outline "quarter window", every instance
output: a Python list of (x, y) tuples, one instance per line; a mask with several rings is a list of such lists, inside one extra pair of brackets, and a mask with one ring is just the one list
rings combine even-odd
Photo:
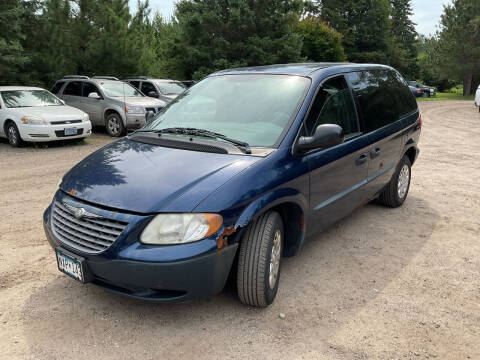
[(78, 81), (71, 81), (73, 82), (69, 82), (64, 90), (63, 94), (66, 95), (78, 96), (82, 96), (82, 83)]
[(356, 112), (351, 92), (348, 87), (343, 77), (339, 77), (328, 81), (322, 85), (317, 94), (305, 124), (306, 126), (307, 134), (311, 136), (319, 125), (326, 124), (335, 124), (342, 127), (345, 136), (351, 135), (359, 132), (359, 129)]

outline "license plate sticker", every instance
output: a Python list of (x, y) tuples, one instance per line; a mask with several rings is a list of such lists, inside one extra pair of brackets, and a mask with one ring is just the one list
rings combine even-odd
[(75, 127), (71, 127), (73, 128), (66, 128), (64, 129), (64, 133), (66, 136), (71, 135), (76, 135), (77, 133), (77, 128)]
[(72, 277), (77, 280), (83, 282), (84, 280), (82, 268), (82, 264), (78, 261), (69, 257), (57, 250), (56, 253), (58, 268), (60, 271)]

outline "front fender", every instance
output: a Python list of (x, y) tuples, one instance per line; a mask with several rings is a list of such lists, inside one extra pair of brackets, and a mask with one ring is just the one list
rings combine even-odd
[(303, 214), (306, 214), (306, 210), (308, 207), (308, 201), (304, 195), (296, 189), (290, 188), (284, 188), (280, 189), (276, 189), (271, 192), (267, 193), (256, 199), (247, 206), (238, 218), (234, 226), (236, 228), (241, 228), (247, 226), (252, 221), (262, 214), (271, 209), (282, 204), (292, 203), (299, 206), (301, 209)]
[(125, 127), (127, 123), (126, 120), (126, 115), (124, 110), (121, 106), (117, 105), (112, 105), (107, 108), (104, 109), (103, 119), (106, 120), (106, 116), (107, 112), (112, 111), (114, 111), (119, 114), (121, 118), (124, 125)]

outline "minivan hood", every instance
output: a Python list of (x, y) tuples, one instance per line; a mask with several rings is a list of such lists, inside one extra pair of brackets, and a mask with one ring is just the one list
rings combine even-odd
[(57, 106), (40, 106), (34, 107), (12, 108), (7, 109), (19, 116), (36, 116), (41, 118), (47, 121), (70, 120), (83, 120), (84, 112), (76, 108), (64, 105)]
[(79, 199), (105, 206), (138, 213), (152, 213), (165, 211), (178, 212), (190, 212), (207, 196), (234, 176), (261, 158), (252, 156), (234, 155), (199, 152), (169, 148), (146, 144), (123, 138), (102, 148), (81, 161), (65, 175), (60, 186), (63, 191)]

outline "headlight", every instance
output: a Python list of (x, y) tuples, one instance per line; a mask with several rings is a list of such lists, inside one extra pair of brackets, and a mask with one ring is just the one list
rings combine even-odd
[(24, 116), (26, 117), (22, 117), (22, 121), (24, 124), (35, 125), (47, 125), (47, 122), (41, 118), (40, 117), (32, 116)]
[(184, 214), (161, 214), (156, 216), (143, 231), (140, 239), (142, 243), (159, 245), (178, 244), (194, 242), (205, 238), (213, 234), (219, 230), (223, 222), (223, 218), (219, 214), (189, 213)]
[(89, 115), (86, 113), (84, 113), (83, 118), (83, 122), (88, 122), (89, 120)]
[(145, 108), (136, 106), (126, 105), (125, 106), (125, 111), (126, 113), (137, 114), (145, 114), (146, 112)]

